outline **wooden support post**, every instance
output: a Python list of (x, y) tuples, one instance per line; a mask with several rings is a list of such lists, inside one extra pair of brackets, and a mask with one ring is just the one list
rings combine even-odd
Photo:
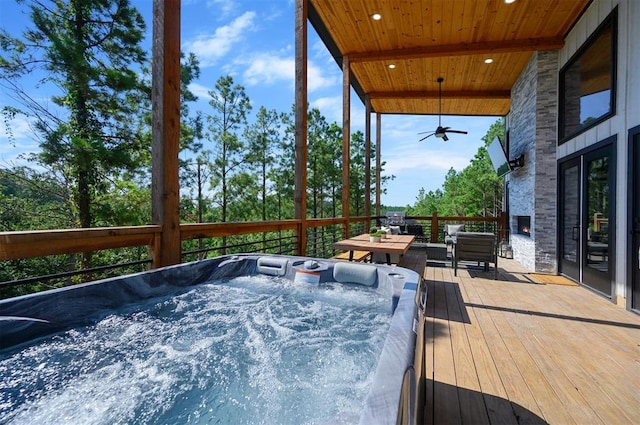
[[(365, 178), (364, 184), (365, 194), (364, 217), (371, 217), (371, 104), (369, 96), (366, 94), (365, 101)], [(365, 230), (371, 229), (371, 223), (370, 220), (365, 223)]]
[(381, 151), (381, 114), (377, 112), (376, 117), (376, 217), (381, 215)]
[(342, 177), (343, 188), (342, 193), (342, 216), (345, 220), (343, 226), (343, 238), (349, 238), (350, 194), (350, 185), (349, 181), (350, 171), (350, 64), (348, 55), (343, 55), (342, 60), (343, 84), (343, 147), (342, 158), (343, 162)]
[(180, 126), (180, 0), (153, 0), (153, 45), (152, 82), (152, 111), (153, 115), (152, 138), (152, 222), (161, 226), (160, 242), (152, 247), (153, 268), (181, 263), (181, 245), (180, 232), (178, 161)]
[(306, 197), (307, 181), (307, 106), (308, 102), (307, 95), (307, 57), (308, 53), (307, 38), (308, 0), (296, 0), (295, 7), (295, 167), (295, 190), (294, 194), (295, 212), (295, 218), (301, 221), (297, 241), (297, 255), (305, 256), (307, 240), (307, 201)]

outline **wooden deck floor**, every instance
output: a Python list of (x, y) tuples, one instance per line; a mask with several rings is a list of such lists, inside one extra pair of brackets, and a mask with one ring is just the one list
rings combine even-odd
[(499, 259), (499, 280), (494, 281), (492, 272), (486, 273), (472, 265), (459, 271), (456, 278), (450, 263), (430, 262), (424, 267), (426, 257), (419, 251), (412, 250), (403, 260), (403, 265), (422, 272), (428, 287), (425, 341), (426, 396), (424, 422), (442, 424), (548, 423), (555, 424), (640, 424), (640, 316), (616, 306), (582, 286), (534, 283), (531, 275), (514, 261)]

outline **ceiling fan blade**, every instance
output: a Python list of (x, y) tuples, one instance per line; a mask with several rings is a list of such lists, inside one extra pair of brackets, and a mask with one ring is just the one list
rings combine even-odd
[(429, 137), (434, 135), (434, 133), (430, 133), (432, 134), (429, 134), (426, 136), (418, 140), (419, 142), (424, 140)]
[(447, 132), (452, 133), (464, 134), (468, 134), (468, 132), (467, 131), (453, 130), (446, 130)]
[(445, 140), (445, 142), (449, 140), (446, 134), (447, 133), (443, 133), (443, 137), (442, 138), (444, 142)]

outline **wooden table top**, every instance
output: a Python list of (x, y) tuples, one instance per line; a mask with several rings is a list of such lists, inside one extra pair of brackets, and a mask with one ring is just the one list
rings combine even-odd
[(370, 242), (369, 234), (364, 234), (336, 242), (332, 245), (334, 249), (339, 249), (347, 251), (353, 251), (358, 250), (381, 253), (386, 253), (405, 254), (408, 250), (415, 238), (415, 235), (390, 235), (379, 242)]

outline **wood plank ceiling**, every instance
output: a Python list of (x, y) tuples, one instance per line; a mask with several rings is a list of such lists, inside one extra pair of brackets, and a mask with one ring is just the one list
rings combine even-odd
[[(510, 90), (535, 50), (557, 50), (563, 46), (565, 36), (587, 7), (591, 0), (518, 0), (509, 4), (502, 0), (309, 0), (309, 20), (340, 66), (344, 55), (348, 55), (351, 65), (353, 86), (362, 100), (368, 94), (374, 112), (398, 114), (437, 114), (439, 107), (437, 78), (442, 76), (442, 114), (447, 115), (476, 115), (505, 116), (510, 110)], [(373, 20), (373, 14), (380, 14), (380, 20)], [(489, 65), (484, 62), (489, 58), (494, 60)]]

